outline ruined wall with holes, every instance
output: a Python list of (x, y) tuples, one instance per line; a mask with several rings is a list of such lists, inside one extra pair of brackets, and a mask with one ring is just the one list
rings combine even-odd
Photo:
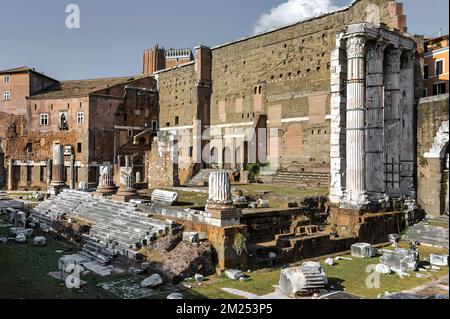
[[(203, 123), (211, 126), (211, 141), (209, 148), (220, 168), (241, 168), (236, 162), (247, 163), (251, 154), (247, 148), (251, 142), (252, 134), (244, 130), (267, 127), (267, 144), (268, 160), (273, 164), (275, 170), (329, 174), (330, 106), (330, 55), (335, 46), (335, 34), (345, 29), (348, 24), (367, 21), (376, 23), (379, 16), (379, 21), (404, 33), (406, 22), (402, 5), (386, 0), (356, 0), (344, 9), (260, 35), (213, 47), (209, 58), (199, 64), (197, 55), (195, 63), (157, 72), (160, 101), (160, 126), (162, 130), (184, 129), (183, 134), (195, 135), (192, 130), (192, 119), (203, 119)], [(197, 86), (196, 77), (197, 67), (210, 61), (212, 88), (210, 103), (194, 103), (200, 96)], [(233, 165), (223, 165), (226, 158), (231, 161)], [(265, 116), (265, 122), (261, 125), (261, 116)], [(186, 179), (190, 177), (187, 172)]]
[(445, 94), (421, 99), (418, 105), (417, 112), (417, 178), (418, 182), (417, 189), (417, 198), (418, 202), (427, 213), (431, 215), (439, 215), (445, 210), (445, 198), (448, 197), (448, 169), (446, 178), (444, 174), (445, 168), (445, 152), (448, 152), (449, 130), (449, 95)]
[[(70, 98), (58, 98), (54, 99), (40, 98), (29, 98), (28, 103), (28, 117), (5, 115), (0, 130), (0, 136), (5, 135), (3, 146), (6, 165), (10, 159), (14, 159), (14, 188), (30, 189), (35, 188), (45, 189), (47, 185), (47, 177), (45, 161), (52, 158), (52, 146), (56, 143), (72, 147), (75, 159), (75, 183), (88, 180), (94, 188), (98, 180), (98, 166), (107, 163), (114, 163), (114, 155), (133, 155), (137, 170), (145, 179), (144, 160), (145, 152), (151, 148), (151, 140), (158, 126), (158, 95), (156, 91), (156, 81), (148, 76), (133, 81), (109, 87), (86, 96)], [(70, 168), (70, 156), (66, 156), (66, 178), (67, 182), (73, 177)], [(67, 116), (67, 129), (61, 131), (60, 114), (64, 112)], [(47, 125), (41, 125), (41, 113), (48, 114)], [(79, 121), (79, 113), (83, 113), (83, 120)], [(155, 131), (149, 130), (155, 126)], [(139, 137), (133, 138), (140, 133)]]
[(211, 100), (211, 126), (231, 123), (236, 127), (240, 126), (245, 127), (251, 126), (257, 119), (259, 114), (267, 114), (267, 127), (280, 129), (278, 135), (271, 144), (279, 149), (279, 169), (290, 171), (329, 172), (330, 96), (330, 54), (335, 46), (335, 34), (343, 30), (349, 23), (368, 21), (374, 15), (373, 6), (378, 4), (380, 20), (392, 27), (402, 27), (401, 23), (404, 19), (401, 6), (387, 1), (357, 1), (347, 9), (320, 18), (312, 19), (259, 36), (212, 48), (213, 60), (212, 70), (213, 86), (213, 94)]
[(193, 123), (197, 91), (195, 85), (195, 69), (193, 63), (187, 65), (181, 66), (161, 72), (157, 74), (158, 80), (160, 111), (160, 128), (178, 126), (189, 126)]
[(174, 141), (170, 139), (170, 135), (161, 133), (154, 140), (152, 150), (147, 153), (147, 165), (149, 174), (148, 185), (149, 189), (173, 187), (179, 185), (177, 161), (177, 153), (174, 149)]

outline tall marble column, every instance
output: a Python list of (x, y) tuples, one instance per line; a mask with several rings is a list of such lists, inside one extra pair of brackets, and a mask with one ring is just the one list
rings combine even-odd
[(75, 189), (76, 187), (76, 173), (75, 160), (75, 156), (72, 151), (72, 153), (70, 159), (70, 174), (71, 172), (70, 179), (70, 189)]
[(383, 165), (384, 161), (384, 139), (383, 135), (384, 107), (384, 88), (383, 61), (385, 45), (377, 40), (368, 43), (366, 59), (366, 114), (365, 112), (366, 121), (365, 142), (366, 162), (365, 166), (366, 170), (366, 188), (368, 197), (373, 201), (377, 201), (383, 198), (384, 194), (384, 169)]
[(14, 171), (13, 167), (14, 163), (12, 159), (9, 159), (8, 164), (8, 183), (7, 188), (9, 191), (14, 190)]
[(65, 173), (64, 164), (64, 146), (60, 144), (55, 144), (53, 147), (53, 158), (52, 173), (52, 177), (51, 186), (56, 187), (62, 186), (65, 185), (65, 176), (64, 171)]
[(217, 171), (211, 173), (209, 177), (209, 197), (206, 206), (206, 212), (209, 213), (213, 220), (213, 224), (220, 227), (235, 225), (240, 223), (240, 210), (234, 207), (232, 199), (229, 173), (225, 171)]
[(133, 169), (130, 167), (122, 167), (120, 170), (121, 175), (120, 176), (120, 190), (123, 190), (128, 192), (131, 191), (135, 191), (135, 177), (134, 179)]
[(415, 198), (416, 195), (414, 183), (415, 155), (413, 151), (415, 147), (414, 118), (414, 75), (415, 53), (414, 51), (405, 51), (401, 57), (400, 79), (401, 99), (401, 109), (400, 113), (401, 117), (400, 162), (401, 173), (400, 178), (400, 184), (401, 194), (407, 196)]
[(348, 65), (347, 78), (347, 94), (346, 117), (346, 188), (344, 201), (347, 206), (356, 207), (360, 207), (366, 202), (365, 173), (365, 148), (364, 144), (365, 132), (365, 52), (366, 37), (360, 34), (356, 34), (347, 38), (347, 61)]
[(397, 197), (401, 195), (400, 190), (400, 143), (401, 127), (400, 104), (401, 95), (400, 86), (400, 58), (403, 50), (396, 48), (390, 48), (386, 50), (385, 81), (385, 99), (384, 120), (385, 154), (384, 162), (385, 168), (386, 191), (389, 196)]
[(52, 177), (52, 159), (48, 159), (46, 165), (46, 177), (47, 187), (49, 188), (51, 183)]

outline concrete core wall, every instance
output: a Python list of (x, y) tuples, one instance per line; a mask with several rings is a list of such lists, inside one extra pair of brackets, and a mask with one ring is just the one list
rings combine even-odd
[(426, 212), (427, 214), (437, 216), (441, 214), (447, 209), (448, 213), (448, 168), (445, 155), (449, 150), (449, 95), (445, 94), (421, 99), (418, 106), (417, 113), (417, 148), (418, 164), (417, 169), (418, 183), (417, 187), (418, 191), (418, 202)]

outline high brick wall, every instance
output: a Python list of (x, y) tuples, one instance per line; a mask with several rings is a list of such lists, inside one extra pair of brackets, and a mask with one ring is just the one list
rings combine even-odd
[[(417, 154), (418, 158), (417, 175), (418, 183), (417, 188), (418, 202), (427, 213), (431, 215), (438, 215), (444, 210), (445, 202), (445, 197), (448, 196), (448, 170), (447, 173), (447, 178), (443, 178), (444, 162), (444, 157), (445, 153), (448, 149), (449, 134), (448, 129), (449, 95), (445, 94), (421, 99), (418, 106), (417, 113)], [(447, 195), (445, 195), (445, 189), (447, 189)]]
[(330, 125), (328, 116), (330, 112), (330, 54), (335, 46), (335, 34), (343, 30), (349, 23), (366, 21), (369, 14), (367, 10), (368, 5), (379, 5), (381, 21), (393, 26), (398, 22), (394, 15), (402, 12), (396, 9), (387, 1), (359, 1), (347, 9), (330, 15), (300, 23), (269, 33), (217, 47), (212, 49), (213, 57), (212, 73), (213, 81), (213, 94), (211, 100), (211, 122), (212, 126), (228, 123), (247, 125), (244, 122), (253, 122), (259, 114), (266, 114), (268, 118), (268, 128), (279, 128), (278, 138), (275, 142), (279, 150), (279, 162), (281, 170), (309, 171), (329, 171), (329, 143)]
[(159, 99), (160, 109), (160, 128), (178, 126), (189, 126), (193, 123), (196, 98), (195, 76), (195, 68), (194, 64), (189, 64), (158, 73), (158, 84), (160, 100)]
[[(211, 66), (212, 94), (207, 111), (199, 109), (202, 105), (194, 102), (195, 98), (199, 96), (194, 73), (200, 64), (196, 55), (196, 65), (191, 64), (159, 72), (160, 114), (161, 129), (185, 126), (191, 127), (193, 118), (201, 118), (198, 114), (207, 114), (212, 130), (211, 137), (213, 141), (210, 147), (218, 147), (218, 159), (222, 161), (226, 135), (243, 135), (238, 130), (255, 127), (260, 115), (268, 116), (264, 126), (268, 128), (268, 136), (271, 128), (279, 131), (267, 140), (269, 158), (279, 161), (279, 169), (287, 171), (318, 172), (329, 172), (330, 96), (330, 61), (331, 51), (335, 48), (336, 33), (344, 30), (348, 24), (367, 21), (374, 21), (374, 16), (380, 16), (380, 21), (394, 28), (404, 22), (403, 9), (391, 1), (381, 0), (360, 0), (352, 3), (349, 7), (331, 14), (301, 22), (278, 30), (211, 48)], [(230, 154), (241, 152), (246, 145), (232, 137)], [(244, 134), (246, 139), (250, 138), (249, 134)], [(207, 117), (203, 116), (203, 125)]]
[[(3, 144), (6, 160), (12, 159), (18, 161), (14, 168), (14, 186), (21, 188), (46, 187), (47, 181), (41, 177), (46, 175), (46, 168), (41, 168), (44, 164), (39, 162), (52, 158), (52, 147), (55, 142), (67, 146), (72, 146), (75, 158), (75, 182), (88, 181), (95, 187), (98, 180), (98, 165), (114, 162), (115, 155), (134, 155), (134, 162), (143, 179), (145, 178), (144, 161), (145, 151), (149, 150), (153, 132), (149, 130), (153, 127), (153, 121), (158, 127), (158, 94), (152, 89), (156, 88), (156, 81), (150, 77), (144, 77), (133, 81), (112, 86), (81, 97), (44, 98), (38, 97), (28, 99), (28, 117), (5, 117), (5, 124), (0, 127), (0, 136), (5, 135), (5, 140)], [(68, 130), (60, 130), (60, 112), (67, 112)], [(67, 183), (72, 175), (70, 168), (70, 156), (66, 156)], [(41, 125), (40, 116), (43, 112), (49, 115), (48, 125)], [(84, 122), (79, 124), (76, 117), (81, 111), (84, 116)], [(134, 136), (142, 132), (136, 139), (134, 144)]]

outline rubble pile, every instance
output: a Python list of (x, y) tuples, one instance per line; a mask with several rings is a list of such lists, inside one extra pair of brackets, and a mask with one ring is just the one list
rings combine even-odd
[(370, 258), (374, 257), (378, 254), (378, 250), (371, 245), (367, 243), (356, 243), (352, 245), (351, 246), (351, 254), (353, 257), (360, 258)]
[(417, 251), (410, 249), (397, 248), (394, 250), (383, 250), (383, 254), (380, 258), (380, 263), (385, 265), (389, 267), (393, 271), (399, 273), (403, 273), (409, 271), (417, 271), (419, 264), (419, 255)]
[(187, 242), (182, 241), (175, 249), (171, 251), (162, 268), (163, 273), (167, 276), (168, 280), (175, 283), (179, 282), (198, 273), (205, 275), (209, 275), (213, 273), (215, 268), (212, 255), (212, 248), (210, 242), (203, 242), (196, 244), (187, 243)]

